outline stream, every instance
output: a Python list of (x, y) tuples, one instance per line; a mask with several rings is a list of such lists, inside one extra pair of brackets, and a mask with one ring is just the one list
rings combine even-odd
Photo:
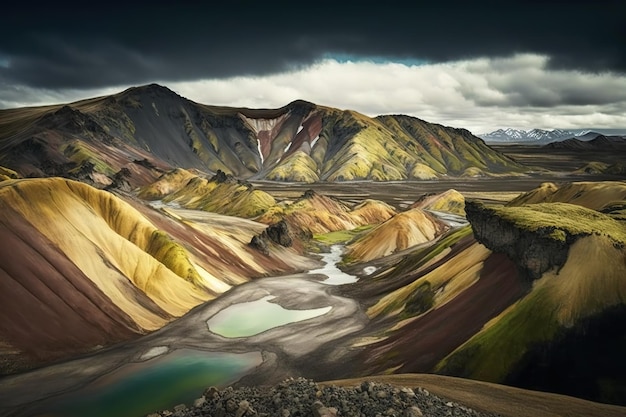
[(216, 299), (196, 307), (184, 316), (159, 330), (134, 341), (108, 348), (88, 356), (0, 379), (0, 415), (12, 416), (97, 417), (137, 417), (182, 403), (191, 403), (209, 386), (226, 387), (245, 377), (276, 383), (289, 376), (296, 376), (302, 372), (297, 364), (328, 342), (362, 329), (368, 319), (354, 300), (333, 294), (333, 286), (357, 281), (357, 277), (345, 273), (337, 267), (344, 245), (332, 245), (329, 253), (321, 254), (323, 266), (308, 273), (259, 279), (236, 287)]

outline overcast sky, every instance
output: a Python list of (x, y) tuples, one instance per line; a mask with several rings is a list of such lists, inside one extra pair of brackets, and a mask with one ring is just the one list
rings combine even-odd
[(64, 7), (62, 2), (49, 2), (44, 6), (33, 6), (27, 2), (4, 11), (0, 32), (0, 108), (7, 108), (74, 101), (83, 98), (119, 92), (127, 87), (157, 82), (190, 99), (204, 104), (273, 108), (298, 99), (372, 115), (401, 113), (481, 133), (504, 127), (530, 128), (626, 128), (626, 1), (590, 1), (460, 2), (456, 1), (414, 2), (414, 7), (390, 0), (370, 2), (250, 1), (223, 1), (218, 7), (207, 2), (114, 2), (83, 3), (83, 7)]

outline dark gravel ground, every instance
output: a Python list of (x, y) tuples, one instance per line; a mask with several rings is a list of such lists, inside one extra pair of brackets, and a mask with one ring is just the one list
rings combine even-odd
[(202, 397), (196, 400), (192, 406), (178, 405), (173, 409), (151, 414), (147, 417), (231, 417), (265, 416), (270, 417), (333, 417), (337, 416), (366, 417), (434, 417), (445, 416), (492, 417), (496, 414), (486, 414), (436, 396), (423, 389), (400, 388), (388, 384), (369, 382), (363, 382), (358, 386), (350, 388), (331, 386), (321, 386), (310, 380), (299, 378), (287, 380), (273, 387), (244, 387), (235, 389), (231, 387), (221, 390), (212, 387), (207, 389)]

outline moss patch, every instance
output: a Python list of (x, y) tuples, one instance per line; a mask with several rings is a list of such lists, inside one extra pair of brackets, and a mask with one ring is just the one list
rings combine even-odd
[(503, 207), (489, 206), (488, 209), (495, 215), (514, 224), (518, 228), (540, 233), (556, 241), (566, 241), (568, 236), (601, 235), (607, 236), (617, 244), (626, 244), (626, 227), (620, 222), (605, 214), (573, 204), (563, 203), (540, 203), (514, 207)]
[(352, 240), (357, 237), (364, 232), (371, 229), (374, 225), (364, 225), (351, 230), (343, 230), (331, 232), (323, 234), (314, 235), (313, 238), (318, 241), (329, 245), (342, 243), (346, 243)]
[(198, 273), (193, 266), (189, 259), (187, 251), (179, 244), (172, 240), (168, 234), (159, 230), (155, 230), (151, 235), (145, 250), (156, 259), (177, 275), (195, 285), (201, 284), (202, 280)]
[(439, 363), (435, 371), (447, 374), (452, 374), (486, 381), (499, 382), (503, 381), (516, 364), (527, 352), (531, 345), (552, 340), (558, 329), (558, 323), (554, 314), (553, 304), (550, 296), (545, 289), (538, 289), (502, 314), (499, 318), (495, 319), (495, 323), (479, 333)]

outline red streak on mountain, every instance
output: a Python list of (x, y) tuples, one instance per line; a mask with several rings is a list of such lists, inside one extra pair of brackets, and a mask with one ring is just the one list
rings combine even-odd
[(480, 330), (486, 322), (495, 317), (524, 294), (525, 289), (518, 277), (516, 265), (503, 254), (491, 254), (485, 261), (479, 280), (452, 300), (440, 307), (430, 311), (394, 333), (389, 338), (375, 344), (364, 352), (367, 357), (366, 361), (376, 365), (378, 371), (402, 365), (396, 372), (430, 372), (438, 362)]
[(141, 332), (129, 317), (117, 307), (58, 248), (9, 206), (0, 207), (0, 240), (3, 244), (0, 256), (0, 337), (22, 351), (37, 359), (53, 359), (88, 350), (94, 346), (103, 345), (125, 340)]

